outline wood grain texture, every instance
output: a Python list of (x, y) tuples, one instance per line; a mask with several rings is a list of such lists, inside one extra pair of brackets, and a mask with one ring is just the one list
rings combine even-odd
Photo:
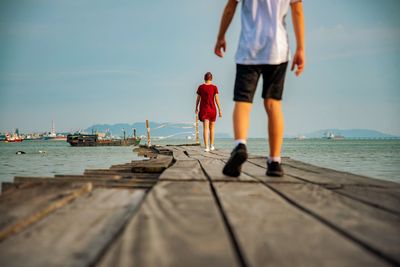
[(10, 236), (19, 232), (47, 216), (51, 213), (64, 206), (81, 196), (92, 191), (92, 183), (86, 183), (81, 185), (61, 184), (55, 185), (41, 184), (37, 184), (37, 186), (30, 186), (8, 193), (0, 195), (0, 242)]
[(144, 191), (137, 190), (97, 189), (88, 197), (81, 198), (69, 205), (64, 207), (25, 231), (6, 240), (0, 244), (0, 266), (30, 266), (34, 267), (53, 266), (89, 266), (94, 262), (105, 247), (126, 222), (133, 215), (144, 195)]
[(259, 182), (258, 180), (242, 172), (240, 176), (238, 177), (230, 177), (223, 174), (222, 171), (225, 164), (224, 162), (218, 159), (212, 159), (208, 158), (206, 159), (199, 159), (199, 161), (201, 165), (212, 181), (218, 181), (239, 182)]
[(354, 184), (352, 185), (364, 184), (385, 187), (393, 187), (400, 188), (400, 184), (398, 183), (388, 181), (380, 180), (369, 177), (354, 174), (316, 166), (306, 163), (298, 161), (291, 159), (287, 159), (283, 161), (285, 170), (289, 174), (307, 180), (307, 181), (319, 184)]
[(177, 267), (182, 266), (189, 266), (193, 267), (200, 266), (237, 266), (236, 260), (232, 250), (220, 216), (215, 205), (208, 183), (200, 182), (180, 182), (160, 181), (149, 193), (139, 211), (125, 229), (122, 235), (111, 247), (97, 266), (139, 266), (143, 267), (150, 266), (156, 266), (160, 267), (171, 266)]
[(179, 160), (161, 174), (159, 179), (162, 180), (196, 180), (207, 181), (207, 179), (202, 170), (200, 165), (198, 161), (193, 159), (191, 160)]
[[(229, 221), (233, 228), (249, 266), (304, 266), (308, 267), (313, 266), (388, 266), (387, 264), (355, 244), (301, 211), (292, 206), (276, 194), (260, 184), (250, 183), (235, 183), (213, 182)], [(293, 187), (293, 184), (283, 184), (287, 187)]]
[(2, 182), (1, 184), (2, 194), (5, 193), (12, 193), (17, 192), (21, 189), (25, 188), (39, 186), (43, 184), (35, 182), (31, 183), (22, 183), (6, 182)]
[(160, 173), (170, 166), (171, 165), (173, 161), (173, 157), (171, 156), (161, 155), (157, 155), (157, 158), (153, 159), (140, 161), (132, 162), (132, 167), (131, 171), (135, 173)]
[[(383, 181), (369, 178), (348, 173), (344, 173), (329, 169), (312, 166), (312, 170), (307, 170), (308, 164), (296, 161), (290, 160), (291, 165), (284, 164), (285, 175), (281, 178), (273, 178), (258, 176), (250, 171), (246, 172), (265, 182), (277, 182), (289, 180), (293, 182), (304, 183), (311, 183), (323, 186), (343, 195), (389, 211), (393, 213), (400, 214), (400, 188), (396, 185), (394, 187), (392, 182)], [(249, 159), (249, 163), (259, 166), (263, 166), (264, 160), (261, 158)], [(300, 167), (292, 167), (294, 161)], [(243, 165), (246, 166), (247, 162)]]
[(124, 172), (120, 172), (112, 170), (104, 169), (86, 169), (83, 175), (88, 176), (97, 176), (99, 177), (111, 175), (121, 176), (123, 178), (147, 178), (151, 179), (156, 178), (160, 175), (157, 173), (140, 173)]
[(400, 215), (400, 188), (385, 188), (370, 186), (344, 185), (343, 186), (334, 190), (335, 192), (351, 198), (356, 199), (369, 204), (391, 212)]
[(181, 146), (183, 147), (176, 147), (179, 149), (189, 156), (189, 157), (194, 156), (198, 156), (203, 154), (204, 153), (204, 147), (196, 146), (197, 147), (184, 146), (186, 147)]
[(353, 238), (358, 240), (363, 243), (400, 263), (400, 217), (380, 209), (372, 207), (346, 197), (340, 195), (331, 190), (327, 190), (320, 186), (309, 184), (294, 184), (290, 185), (284, 184), (268, 184), (273, 188), (282, 193), (288, 198), (297, 203), (301, 206), (334, 225)]
[(13, 178), (15, 183), (26, 183), (37, 182), (50, 184), (63, 183), (81, 183), (92, 182), (93, 186), (100, 187), (111, 187), (142, 188), (147, 188), (153, 186), (158, 180), (138, 179), (118, 179), (120, 180), (110, 179), (86, 178), (84, 179), (72, 177), (71, 178), (67, 177), (60, 178), (46, 177), (21, 177), (17, 176)]
[(86, 179), (96, 179), (115, 180), (119, 180), (123, 178), (124, 176), (119, 174), (117, 175), (110, 174), (108, 175), (74, 175), (62, 174), (61, 174), (54, 175), (54, 178), (59, 179), (63, 179), (68, 178), (72, 180), (73, 179), (77, 179), (81, 180)]
[[(246, 161), (242, 166), (242, 172), (245, 174), (255, 178), (263, 182), (270, 183), (304, 183), (303, 181), (296, 179), (293, 178), (289, 176), (285, 175), (282, 177), (275, 177), (267, 176), (266, 174), (266, 170), (265, 166), (261, 167), (249, 161)], [(227, 159), (222, 161), (226, 163)]]
[(178, 148), (179, 147), (175, 147), (171, 146), (173, 147), (169, 147), (166, 149), (170, 149), (172, 152), (173, 157), (176, 161), (183, 160), (190, 160), (190, 158), (183, 152), (184, 151)]

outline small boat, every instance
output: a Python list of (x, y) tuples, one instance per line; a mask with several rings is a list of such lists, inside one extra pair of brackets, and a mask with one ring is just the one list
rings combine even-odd
[(98, 134), (85, 134), (80, 133), (76, 134), (71, 134), (67, 135), (67, 142), (72, 146), (80, 146), (78, 147), (85, 146), (129, 146), (134, 145), (136, 146), (140, 144), (141, 138), (139, 137), (134, 136), (130, 138), (118, 139), (100, 139)]
[(51, 134), (43, 136), (43, 140), (59, 141), (66, 141), (67, 139), (67, 137), (63, 135), (52, 135)]
[(339, 134), (336, 134), (331, 132), (327, 132), (325, 133), (323, 138), (325, 139), (332, 140), (341, 140), (345, 139), (345, 137)]
[(48, 133), (43, 136), (43, 140), (61, 141), (66, 141), (67, 139), (67, 137), (63, 135), (59, 134), (56, 134), (55, 126), (54, 121), (52, 121), (52, 125), (51, 132)]
[(6, 134), (5, 140), (3, 141), (8, 142), (21, 142), (23, 141), (23, 137), (22, 139), (17, 133), (12, 134), (14, 135)]

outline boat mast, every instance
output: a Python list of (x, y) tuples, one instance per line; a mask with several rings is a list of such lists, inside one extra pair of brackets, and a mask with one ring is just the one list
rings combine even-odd
[(52, 120), (52, 123), (51, 134), (55, 134), (56, 133), (55, 128), (54, 120)]

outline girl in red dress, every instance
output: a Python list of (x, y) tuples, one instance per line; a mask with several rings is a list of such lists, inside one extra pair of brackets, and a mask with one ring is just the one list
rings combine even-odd
[[(218, 91), (217, 86), (212, 84), (212, 74), (208, 71), (204, 76), (205, 83), (199, 86), (197, 91), (196, 108), (196, 114), (198, 113), (199, 118), (203, 123), (203, 134), (205, 149), (206, 152), (210, 151), (215, 149), (214, 144), (214, 132), (216, 116), (216, 104), (218, 108), (219, 117), (222, 117), (222, 114), (219, 101), (218, 95)], [(209, 145), (208, 140), (210, 137), (210, 147)], [(200, 109), (198, 108), (200, 103)]]

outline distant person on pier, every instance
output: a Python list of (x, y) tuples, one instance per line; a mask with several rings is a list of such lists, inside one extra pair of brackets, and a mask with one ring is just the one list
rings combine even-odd
[(261, 75), (263, 80), (262, 96), (264, 100), (264, 106), (268, 117), (269, 157), (266, 164), (268, 176), (283, 176), (283, 171), (281, 164), (281, 149), (283, 141), (283, 132), (284, 124), (281, 103), (287, 66), (290, 59), (290, 53), (285, 18), (290, 8), (297, 47), (291, 66), (292, 71), (297, 67), (295, 73), (297, 77), (302, 73), (305, 63), (304, 30), (302, 0), (228, 0), (224, 10), (214, 51), (217, 56), (222, 57), (226, 49), (225, 34), (234, 15), (238, 2), (241, 2), (241, 32), (236, 57), (236, 78), (234, 88), (234, 99), (235, 103), (233, 115), (235, 146), (228, 161), (223, 170), (224, 175), (239, 177), (241, 170), (241, 166), (247, 159), (246, 141), (249, 124), (249, 117), (255, 91)]
[(215, 149), (214, 144), (214, 133), (216, 117), (217, 113), (216, 108), (217, 105), (218, 109), (219, 117), (223, 117), (222, 116), (218, 94), (218, 88), (212, 82), (213, 75), (208, 71), (204, 76), (204, 83), (199, 86), (197, 90), (197, 97), (196, 102), (195, 113), (199, 115), (199, 120), (203, 122), (203, 135), (204, 141), (205, 151), (208, 152)]

